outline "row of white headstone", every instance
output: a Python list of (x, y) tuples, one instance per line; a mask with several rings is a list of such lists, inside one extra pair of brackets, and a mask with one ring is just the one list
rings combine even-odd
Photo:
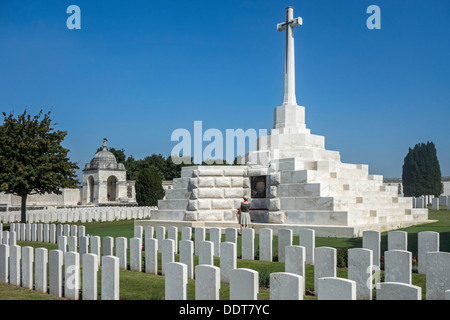
[[(302, 299), (305, 292), (305, 264), (314, 264), (314, 286), (318, 299), (372, 299), (372, 285), (376, 281), (377, 299), (421, 299), (421, 288), (411, 284), (411, 253), (407, 251), (407, 232), (393, 231), (388, 233), (388, 251), (384, 252), (385, 266), (385, 282), (377, 282), (375, 277), (380, 263), (380, 232), (367, 230), (363, 235), (363, 248), (348, 249), (348, 279), (336, 278), (336, 249), (328, 247), (315, 247), (314, 230), (305, 230), (299, 233), (299, 246), (292, 245), (292, 230), (285, 229), (278, 232), (279, 261), (285, 262), (285, 272), (270, 274), (271, 299)], [(196, 279), (196, 299), (220, 298), (220, 282), (230, 283), (230, 299), (258, 299), (258, 271), (236, 268), (237, 250), (237, 229), (225, 228), (225, 242), (220, 242), (222, 230), (210, 229), (210, 241), (205, 241), (206, 228), (196, 228), (192, 242), (192, 229), (188, 227), (182, 228), (179, 243), (177, 227), (167, 227), (167, 237), (165, 227), (156, 227), (156, 239), (152, 227), (145, 228), (145, 239), (143, 227), (135, 227), (134, 238), (130, 239), (130, 271), (142, 272), (142, 242), (145, 249), (145, 273), (158, 274), (158, 252), (161, 252), (161, 270), (166, 282), (166, 299), (186, 299), (187, 279)], [(118, 269), (127, 269), (127, 238), (121, 237), (116, 238), (108, 237), (84, 236), (84, 226), (64, 225), (62, 229), (63, 235), (57, 236), (58, 248), (53, 255), (65, 256), (66, 276), (71, 277), (67, 284), (80, 282), (79, 274), (73, 273), (83, 263), (83, 278), (87, 284), (83, 286), (83, 299), (97, 298), (96, 289), (89, 285), (96, 276), (100, 262), (112, 272), (105, 272), (105, 287), (105, 298), (118, 298)], [(419, 247), (419, 272), (426, 274), (427, 299), (450, 299), (450, 253), (439, 252), (439, 234), (434, 232), (420, 232), (418, 241)], [(4, 240), (0, 252), (0, 281), (8, 281), (8, 272), (3, 270), (10, 270), (9, 279), (16, 279), (10, 283), (17, 283), (18, 247)], [(250, 248), (254, 246), (254, 229), (243, 229), (242, 234), (242, 259), (253, 259)], [(22, 253), (22, 285), (29, 287), (31, 269), (28, 265), (32, 254), (28, 248)], [(42, 265), (46, 252), (36, 249), (36, 281), (35, 288), (42, 288)], [(272, 229), (260, 231), (260, 248), (267, 246), (272, 248)], [(78, 300), (78, 291), (67, 288), (64, 296)], [(214, 267), (214, 256), (220, 257), (220, 268)], [(194, 254), (199, 256), (199, 265), (194, 267)], [(179, 262), (175, 262), (175, 255), (179, 251)], [(59, 268), (50, 267), (50, 280), (53, 271)], [(54, 279), (61, 279), (61, 274), (56, 274)], [(89, 293), (84, 293), (84, 286)]]
[[(82, 287), (82, 300), (98, 300), (98, 281), (99, 255), (91, 253), (81, 254), (73, 251), (51, 250), (44, 248), (23, 247), (16, 245), (0, 244), (0, 282), (7, 283), (44, 293), (75, 300), (80, 299), (80, 291)], [(117, 257), (110, 255), (101, 257), (102, 270), (101, 275), (101, 300), (119, 300), (119, 266)], [(82, 273), (80, 267), (80, 256), (82, 260)]]
[[(89, 207), (50, 209), (34, 210), (27, 210), (27, 223), (72, 223), (79, 222), (84, 223), (96, 221), (105, 222), (120, 220), (143, 219), (150, 219), (151, 211), (157, 209), (157, 207), (141, 206), (142, 207), (132, 206), (127, 207), (123, 206), (117, 207), (112, 206), (110, 207)], [(5, 223), (12, 223), (21, 222), (21, 215), (20, 211), (14, 212), (9, 211), (0, 213), (0, 222)]]
[(16, 244), (16, 241), (40, 242), (47, 243), (57, 243), (57, 238), (60, 236), (85, 236), (85, 227), (81, 226), (65, 224), (30, 223), (10, 223), (10, 231), (3, 231), (3, 224), (0, 223), (0, 244)]
[(427, 204), (431, 204), (432, 208), (432, 210), (439, 210), (441, 205), (442, 206), (446, 206), (447, 209), (450, 209), (450, 196), (438, 196), (440, 197), (436, 198), (433, 196), (424, 196), (420, 197), (412, 197), (412, 202), (413, 208), (427, 208)]
[[(314, 264), (314, 283), (315, 293), (319, 299), (332, 300), (330, 299), (372, 300), (372, 290), (375, 284), (378, 299), (421, 300), (422, 296), (421, 288), (412, 284), (412, 253), (407, 251), (407, 233), (403, 231), (392, 231), (388, 233), (388, 251), (384, 252), (385, 274), (385, 282), (379, 282), (380, 250), (380, 233), (376, 231), (366, 231), (363, 235), (363, 248), (348, 249), (348, 279), (336, 278), (336, 268), (337, 252), (335, 248), (325, 247), (314, 247), (314, 230), (301, 230), (299, 246), (292, 245), (292, 230), (285, 229), (278, 232), (279, 261), (285, 262), (285, 272), (270, 275), (271, 299), (302, 299), (305, 292), (305, 264)], [(200, 271), (195, 267), (196, 288), (203, 299), (207, 299), (201, 294), (211, 288), (215, 288), (214, 294), (207, 295), (211, 297), (220, 297), (219, 282), (230, 282), (230, 299), (258, 299), (258, 273), (253, 270), (236, 269), (236, 241), (219, 242), (220, 254), (220, 268), (214, 267), (213, 260), (216, 244), (212, 241), (204, 241), (205, 228), (195, 228), (195, 239), (199, 234), (201, 239), (196, 245), (193, 241), (185, 240), (180, 241), (180, 262), (173, 261), (175, 239), (166, 239), (154, 240), (154, 249), (159, 241), (161, 243), (162, 262), (166, 277), (166, 299), (185, 299), (187, 280), (193, 278), (193, 266), (192, 262), (193, 248), (198, 247)], [(419, 233), (419, 273), (426, 273), (426, 298), (430, 300), (450, 299), (450, 253), (439, 251), (439, 233), (426, 231)], [(251, 259), (254, 235), (254, 230), (245, 228), (242, 232), (242, 259)], [(271, 247), (271, 229), (260, 231), (260, 245)], [(207, 283), (198, 283), (197, 272), (204, 273), (200, 279), (210, 279)], [(159, 232), (164, 235), (163, 228), (159, 227)]]

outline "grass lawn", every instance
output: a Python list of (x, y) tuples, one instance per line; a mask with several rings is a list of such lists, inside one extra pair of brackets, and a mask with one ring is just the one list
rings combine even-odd
[[(147, 274), (143, 272), (136, 272), (125, 270), (120, 270), (120, 296), (122, 300), (164, 300), (164, 277)], [(408, 232), (408, 249), (413, 255), (417, 255), (417, 233), (423, 231), (435, 231), (440, 233), (440, 250), (450, 252), (450, 210), (443, 210), (437, 211), (429, 210), (429, 219), (439, 221), (432, 223), (401, 229)], [(237, 259), (237, 268), (248, 268), (258, 271), (261, 285), (259, 299), (264, 300), (269, 299), (269, 291), (267, 287), (270, 272), (284, 272), (284, 263), (276, 262), (267, 262), (255, 260), (247, 260)], [(134, 221), (127, 221), (85, 223), (86, 233), (103, 237), (108, 236), (133, 238)], [(43, 294), (6, 284), (0, 284), (0, 300), (51, 300), (59, 298), (47, 294)], [(353, 248), (362, 246), (362, 238), (328, 238), (316, 237), (316, 247), (327, 246), (338, 248)], [(308, 293), (314, 291), (314, 267), (306, 265), (306, 288)], [(44, 247), (49, 250), (56, 249), (58, 245), (18, 241), (19, 246), (31, 246), (35, 248)], [(425, 275), (413, 273), (413, 284), (422, 287), (423, 300), (425, 298)], [(195, 281), (189, 279), (188, 288), (188, 299), (192, 301), (195, 297)], [(229, 300), (229, 287), (226, 283), (221, 286), (221, 300)], [(387, 232), (381, 234), (381, 247), (383, 253), (387, 248)], [(337, 277), (347, 278), (347, 268), (337, 268)], [(277, 237), (274, 235), (273, 251), (277, 251)], [(305, 299), (310, 301), (317, 298), (307, 293)], [(258, 252), (258, 235), (255, 237), (255, 252)], [(292, 244), (298, 244), (298, 236), (294, 236)], [(240, 256), (240, 237), (238, 237), (238, 256)], [(101, 288), (101, 268), (99, 274), (99, 292)], [(215, 265), (220, 267), (220, 260), (215, 257)], [(198, 264), (198, 257), (194, 258), (194, 265)], [(178, 261), (179, 258), (177, 254), (174, 260)], [(8, 229), (9, 225), (5, 225), (4, 229)], [(383, 271), (381, 277), (383, 278)]]

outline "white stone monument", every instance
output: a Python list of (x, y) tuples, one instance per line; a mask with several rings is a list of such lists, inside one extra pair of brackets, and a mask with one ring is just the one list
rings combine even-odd
[(268, 135), (260, 137), (257, 142), (257, 149), (243, 156), (244, 162), (241, 166), (188, 166), (182, 168), (181, 177), (173, 180), (173, 189), (166, 190), (166, 198), (158, 202), (158, 210), (151, 210), (151, 221), (135, 221), (136, 225), (156, 224), (165, 221), (176, 221), (187, 226), (222, 227), (230, 226), (238, 228), (238, 221), (235, 213), (244, 195), (250, 195), (252, 226), (257, 231), (263, 228), (298, 230), (305, 227), (316, 231), (317, 237), (360, 237), (364, 230), (386, 231), (423, 223), (428, 220), (428, 209), (413, 208), (411, 198), (399, 197), (396, 186), (383, 186), (383, 176), (370, 174), (368, 165), (342, 163), (339, 152), (325, 149), (325, 137), (313, 134), (306, 126), (305, 117), (305, 107), (297, 104), (295, 77), (294, 27), (302, 25), (302, 18), (294, 18), (292, 6), (286, 9), (286, 21), (277, 25), (277, 31), (285, 31), (284, 88), (282, 104), (275, 108), (273, 128)]
[(126, 171), (123, 163), (118, 163), (114, 154), (107, 150), (107, 140), (105, 137), (103, 144), (102, 150), (98, 151), (90, 162), (86, 164), (83, 173), (83, 184), (81, 202), (84, 204), (105, 204), (112, 205), (120, 203), (136, 204), (135, 194), (135, 181), (126, 180)]

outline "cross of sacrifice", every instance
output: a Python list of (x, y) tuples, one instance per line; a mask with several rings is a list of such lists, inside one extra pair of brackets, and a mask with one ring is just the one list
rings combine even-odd
[(286, 7), (286, 21), (277, 25), (277, 30), (281, 32), (282, 31), (286, 30), (285, 53), (284, 76), (284, 86), (283, 105), (297, 105), (295, 91), (295, 64), (294, 41), (293, 28), (303, 24), (302, 17), (293, 18), (293, 7)]

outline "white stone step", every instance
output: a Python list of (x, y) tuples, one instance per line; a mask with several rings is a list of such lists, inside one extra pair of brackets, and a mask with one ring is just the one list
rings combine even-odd
[(185, 211), (167, 210), (159, 209), (157, 210), (152, 210), (151, 213), (151, 220), (171, 220), (184, 221), (185, 219)]
[(280, 149), (282, 150), (276, 149), (271, 149), (271, 154), (276, 158), (282, 159), (289, 158), (300, 158), (305, 160), (303, 161), (318, 161), (327, 160), (336, 161), (340, 161), (340, 156), (339, 152), (317, 148), (309, 147), (297, 147), (293, 146), (292, 148)]
[(187, 189), (188, 187), (190, 178), (188, 177), (183, 177), (179, 178), (174, 178), (173, 181), (173, 189)]
[(158, 200), (158, 208), (162, 210), (186, 210), (188, 205), (188, 200), (170, 199), (166, 200)]
[(189, 199), (192, 192), (187, 191), (187, 189), (167, 189), (165, 192), (165, 199), (179, 199), (177, 200)]
[(334, 199), (331, 197), (302, 197), (304, 198), (298, 197), (280, 197), (280, 205), (281, 211), (290, 210), (334, 210)]
[(288, 149), (294, 146), (309, 147), (324, 149), (325, 145), (325, 140), (323, 136), (315, 135), (307, 133), (299, 133), (281, 134), (277, 134), (274, 130), (274, 133), (263, 138), (259, 140), (259, 146), (261, 150), (266, 149)]
[(348, 212), (342, 211), (320, 210), (283, 210), (285, 213), (285, 224), (293, 224), (316, 225), (337, 225), (344, 226), (348, 225)]
[(277, 195), (285, 197), (317, 197), (321, 196), (321, 185), (317, 183), (299, 183), (295, 184), (283, 184), (278, 186), (277, 191)]

